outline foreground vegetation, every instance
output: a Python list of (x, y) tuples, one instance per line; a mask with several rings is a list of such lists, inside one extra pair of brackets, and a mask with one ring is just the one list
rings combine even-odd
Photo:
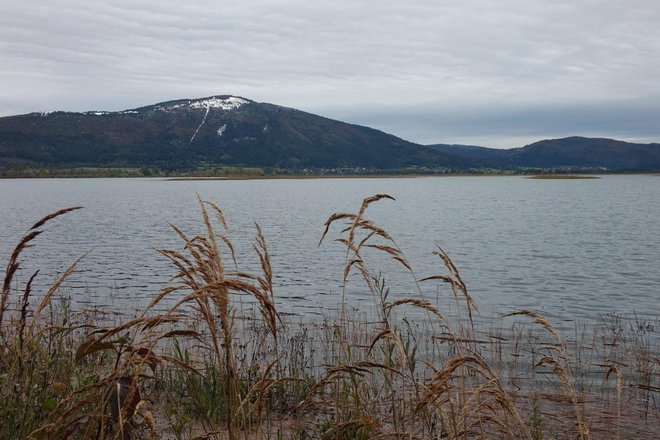
[[(321, 241), (341, 224), (336, 241), (346, 249), (345, 267), (338, 269), (345, 287), (359, 284), (374, 298), (370, 310), (352, 310), (344, 303), (345, 290), (339, 293), (340, 313), (318, 322), (288, 322), (276, 311), (272, 271), (266, 239), (257, 225), (254, 249), (261, 264), (258, 274), (240, 271), (232, 243), (224, 234), (228, 224), (217, 205), (199, 200), (205, 234), (192, 237), (174, 226), (174, 232), (182, 239), (182, 250), (159, 250), (175, 269), (172, 281), (155, 294), (137, 318), (110, 320), (96, 310), (74, 310), (57, 295), (68, 276), (76, 269), (76, 261), (44, 292), (36, 295), (32, 288), (36, 273), (20, 284), (17, 277), (23, 251), (34, 243), (47, 223), (80, 208), (68, 208), (46, 216), (30, 228), (9, 258), (0, 297), (0, 436), (4, 439), (106, 439), (119, 438), (226, 439), (281, 438), (364, 439), (379, 438), (436, 439), (502, 438), (521, 439), (655, 439), (659, 435), (657, 322), (625, 321), (613, 314), (565, 339), (546, 318), (530, 310), (513, 311), (497, 321), (482, 319), (457, 268), (444, 250), (436, 248), (440, 274), (419, 280), (392, 236), (365, 217), (370, 204), (392, 197), (380, 194), (366, 199), (355, 213), (335, 213), (327, 220)], [(372, 252), (387, 254), (410, 275), (411, 294), (394, 298), (379, 271), (369, 265)], [(453, 313), (441, 308), (444, 294), (453, 299)]]

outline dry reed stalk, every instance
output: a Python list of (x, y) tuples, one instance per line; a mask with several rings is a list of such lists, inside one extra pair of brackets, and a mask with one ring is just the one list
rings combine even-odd
[(547, 319), (535, 312), (527, 310), (520, 310), (503, 315), (504, 317), (517, 316), (526, 316), (532, 318), (533, 323), (537, 324), (544, 328), (552, 337), (555, 341), (556, 345), (552, 346), (545, 345), (545, 349), (559, 353), (560, 359), (558, 359), (553, 356), (544, 356), (532, 367), (536, 368), (545, 365), (551, 366), (553, 374), (558, 378), (560, 383), (568, 394), (574, 410), (577, 422), (578, 433), (581, 440), (590, 439), (591, 435), (590, 430), (585, 420), (584, 409), (579, 402), (578, 395), (573, 384), (573, 377), (570, 364), (569, 356), (562, 338)]
[[(443, 415), (448, 413), (441, 408), (445, 405), (449, 405), (449, 423), (446, 427), (450, 428), (453, 436), (457, 438), (471, 430), (473, 426), (480, 425), (487, 420), (496, 421), (501, 414), (496, 407), (512, 417), (518, 430), (525, 438), (531, 438), (524, 421), (516, 407), (511, 397), (502, 386), (501, 380), (484, 358), (474, 351), (470, 355), (450, 359), (434, 376), (425, 386), (426, 390), (416, 406), (415, 413), (427, 407), (442, 411)], [(457, 378), (461, 378), (467, 375), (471, 376), (480, 377), (485, 381), (468, 392), (464, 384), (457, 393), (456, 397), (452, 397), (453, 386), (452, 381)], [(520, 438), (505, 421), (500, 420), (498, 426), (506, 426), (505, 433), (512, 438)], [(462, 402), (461, 395), (467, 395), (467, 399)], [(486, 410), (490, 415), (482, 413)], [(468, 422), (471, 418), (475, 422)]]
[(388, 328), (381, 331), (373, 340), (366, 355), (370, 355), (374, 347), (380, 339), (385, 339), (389, 341), (397, 348), (401, 362), (401, 368), (403, 369), (408, 368), (409, 364), (408, 357), (405, 350), (404, 345), (399, 334)]
[[(338, 220), (349, 220), (347, 227), (341, 230), (340, 234), (346, 234), (345, 238), (335, 239), (346, 247), (346, 252), (341, 292), (340, 311), (340, 335), (346, 356), (344, 363), (353, 361), (348, 347), (344, 329), (346, 320), (345, 311), (345, 302), (346, 284), (352, 269), (356, 268), (363, 278), (367, 287), (380, 307), (381, 319), (384, 327), (383, 332), (372, 341), (371, 349), (380, 338), (387, 336), (389, 343), (393, 343), (399, 351), (403, 369), (407, 365), (408, 359), (399, 336), (390, 331), (388, 321), (391, 307), (387, 307), (381, 293), (381, 299), (377, 300), (379, 293), (379, 281), (374, 279), (362, 255), (362, 248), (371, 248), (385, 253), (404, 267), (415, 277), (409, 263), (390, 235), (383, 229), (375, 225), (369, 220), (363, 217), (370, 204), (383, 199), (396, 200), (387, 194), (378, 194), (374, 196), (365, 198), (356, 214), (348, 213), (333, 213), (325, 223), (325, 228), (320, 241), (319, 246), (327, 234), (331, 225)], [(391, 244), (374, 244), (369, 241), (375, 237), (380, 237)], [(357, 241), (357, 234), (360, 231), (364, 233), (364, 237)], [(427, 311), (431, 310), (426, 306)], [(418, 305), (422, 305), (421, 301)]]
[[(328, 232), (331, 225), (335, 222), (342, 219), (347, 219), (352, 220), (347, 228), (342, 231), (347, 233), (347, 238), (341, 240), (346, 246), (346, 252), (344, 268), (344, 274), (342, 286), (342, 295), (340, 307), (340, 318), (345, 321), (345, 295), (346, 283), (351, 268), (355, 265), (363, 276), (371, 293), (375, 296), (376, 292), (368, 269), (360, 253), (360, 249), (366, 242), (370, 238), (376, 234), (391, 240), (388, 234), (382, 229), (377, 227), (367, 220), (363, 220), (363, 215), (370, 204), (383, 199), (395, 200), (392, 196), (385, 194), (378, 194), (373, 196), (365, 198), (362, 203), (357, 214), (347, 213), (335, 213), (331, 215), (325, 223), (325, 228), (323, 233), (319, 242), (319, 247)], [(357, 230), (364, 230), (368, 231), (367, 237), (361, 241), (357, 246), (355, 243), (355, 238)]]
[(275, 359), (266, 369), (263, 373), (261, 378), (247, 391), (236, 412), (238, 414), (244, 413), (247, 418), (254, 413), (260, 416), (264, 402), (269, 391), (273, 388), (281, 384), (288, 382), (307, 382), (303, 379), (294, 377), (283, 377), (275, 379), (270, 377), (271, 370), (279, 363), (279, 359)]
[[(0, 295), (0, 333), (2, 331), (4, 316), (8, 306), (8, 302), (11, 291), (11, 287), (15, 274), (19, 270), (21, 263), (19, 259), (22, 252), (32, 246), (31, 242), (44, 232), (38, 229), (49, 221), (67, 213), (83, 208), (79, 206), (59, 210), (48, 214), (35, 223), (21, 239), (12, 252), (7, 265)], [(23, 293), (22, 299), (21, 312), (19, 319), (19, 344), (22, 349), (25, 344), (25, 326), (27, 321), (29, 298), (32, 292), (32, 284), (39, 271), (31, 275)], [(46, 304), (49, 303), (52, 296), (62, 283), (72, 272), (72, 268), (69, 269), (59, 279), (55, 288), (51, 287), (42, 301), (43, 307), (41, 306), (35, 314), (36, 317)], [(0, 356), (4, 354), (5, 347), (0, 345)], [(73, 265), (73, 269), (77, 263), (83, 256), (78, 259)], [(29, 333), (32, 334), (32, 326), (30, 324)]]
[(261, 274), (255, 275), (236, 271), (230, 272), (225, 269), (221, 252), (221, 244), (229, 250), (235, 269), (237, 267), (235, 250), (230, 240), (224, 235), (217, 233), (211, 219), (209, 209), (222, 229), (228, 229), (224, 214), (217, 205), (203, 200), (198, 196), (199, 207), (206, 230), (206, 236), (197, 236), (190, 238), (174, 225), (175, 233), (184, 241), (184, 253), (171, 250), (160, 250), (180, 271), (171, 279), (178, 282), (178, 286), (165, 288), (153, 298), (148, 308), (152, 308), (170, 294), (182, 290), (190, 290), (188, 294), (170, 307), (170, 314), (185, 304), (194, 304), (209, 331), (211, 344), (203, 344), (201, 348), (210, 349), (215, 359), (215, 364), (221, 368), (225, 376), (225, 395), (227, 412), (226, 427), (230, 440), (236, 437), (234, 426), (238, 424), (240, 418), (246, 418), (254, 409), (246, 409), (249, 404), (253, 404), (248, 397), (260, 391), (264, 393), (273, 386), (273, 382), (264, 375), (257, 388), (251, 388), (246, 396), (240, 391), (237, 361), (237, 357), (234, 351), (234, 324), (235, 314), (230, 297), (231, 293), (246, 293), (256, 299), (261, 314), (277, 346), (278, 324), (282, 325), (281, 319), (275, 308), (272, 272), (269, 253), (263, 231), (256, 225), (257, 234), (256, 243), (253, 247), (261, 264)]
[(328, 232), (330, 227), (335, 221), (347, 218), (352, 220), (356, 218), (356, 214), (346, 213), (333, 213), (324, 224), (325, 228), (320, 240), (317, 246), (320, 246)]
[(16, 272), (20, 266), (19, 255), (26, 249), (32, 245), (28, 244), (44, 231), (31, 230), (24, 236), (22, 238), (14, 249), (11, 255), (5, 272), (5, 276), (3, 282), (2, 295), (0, 299), (0, 330), (2, 330), (2, 323), (8, 300), (11, 290), (11, 283)]
[[(91, 432), (102, 426), (102, 421), (98, 423), (98, 419), (94, 414), (94, 408), (104, 409), (101, 390), (107, 389), (109, 382), (101, 381), (83, 387), (72, 392), (61, 400), (55, 408), (49, 413), (47, 418), (34, 430), (29, 435), (28, 439), (60, 439), (65, 440), (82, 432), (90, 434), (81, 438), (92, 438)], [(91, 393), (91, 397), (84, 397)]]
[(62, 284), (75, 270), (78, 263), (88, 255), (92, 251), (88, 251), (75, 260), (55, 282), (51, 285), (34, 312), (29, 328), (30, 333), (32, 333), (40, 314), (46, 306), (50, 303), (53, 296), (59, 289)]
[(616, 365), (612, 364), (608, 365), (605, 377), (605, 381), (607, 381), (612, 373), (616, 376), (616, 415), (617, 419), (616, 424), (616, 438), (619, 439), (621, 438), (620, 434), (621, 416), (622, 405), (621, 403), (623, 391), (624, 381), (623, 375), (620, 370)]
[(49, 221), (57, 217), (72, 211), (78, 210), (84, 208), (81, 206), (76, 206), (72, 207), (64, 208), (46, 215), (34, 224), (32, 226), (29, 230), (35, 230), (45, 224)]
[(437, 249), (433, 254), (438, 256), (449, 271), (450, 275), (437, 275), (424, 278), (420, 280), (420, 282), (432, 280), (436, 280), (448, 283), (451, 287), (456, 303), (458, 311), (460, 309), (458, 299), (458, 291), (460, 291), (464, 299), (467, 308), (469, 320), (473, 328), (474, 326), (472, 310), (475, 310), (478, 314), (478, 310), (459, 271), (449, 256), (440, 246), (436, 245)]
[(324, 377), (319, 380), (310, 390), (308, 394), (309, 397), (302, 404), (308, 404), (313, 401), (312, 397), (316, 392), (332, 382), (348, 377), (358, 376), (363, 377), (368, 374), (373, 374), (372, 370), (377, 369), (388, 371), (402, 376), (401, 372), (393, 368), (383, 364), (367, 361), (360, 361), (353, 364), (339, 365), (333, 367), (329, 367)]
[[(458, 439), (495, 437), (522, 438), (530, 435), (510, 393), (505, 390), (491, 363), (475, 352), (477, 344), (486, 343), (467, 328), (453, 334), (447, 323), (448, 337), (432, 335), (429, 342), (448, 340), (452, 343), (444, 345), (449, 360), (435, 366), (422, 361), (434, 374), (421, 397), (405, 391), (406, 379), (414, 380), (414, 371), (409, 365), (407, 348), (395, 322), (389, 322), (391, 309), (405, 305), (416, 307), (446, 321), (437, 307), (422, 299), (400, 299), (390, 303), (380, 281), (371, 276), (362, 256), (364, 249), (373, 249), (388, 255), (410, 270), (402, 253), (394, 243), (374, 244), (369, 240), (392, 238), (363, 217), (366, 207), (364, 201), (358, 214), (339, 214), (338, 218), (352, 220), (343, 233), (356, 232), (339, 240), (352, 258), (347, 260), (348, 272), (358, 269), (380, 296), (383, 320), (375, 322), (353, 322), (334, 333), (333, 339), (341, 332), (349, 333), (348, 338), (326, 342), (329, 353), (348, 348), (359, 361), (340, 363), (327, 369), (325, 374), (311, 389), (305, 402), (297, 407), (317, 405), (319, 401), (315, 393), (328, 384), (341, 390), (332, 397), (337, 408), (344, 404), (339, 399), (352, 399), (350, 408), (344, 407), (333, 429), (322, 433), (331, 438), (354, 438), (356, 430), (364, 428), (371, 438), (412, 438), (424, 429), (415, 424), (430, 424), (439, 417), (445, 431), (439, 433), (428, 428), (429, 434)], [(214, 353), (219, 369), (230, 354), (238, 375), (242, 364), (240, 346), (228, 354), (225, 324), (229, 324), (229, 345), (233, 343), (233, 310), (230, 294), (243, 291), (257, 300), (264, 323), (263, 335), (271, 334), (277, 347), (278, 330), (283, 324), (275, 309), (270, 257), (262, 231), (257, 224), (256, 252), (261, 262), (261, 273), (227, 272), (216, 252), (230, 250), (236, 268), (235, 252), (228, 238), (218, 233), (190, 238), (174, 226), (175, 233), (184, 241), (184, 251), (161, 251), (177, 268), (176, 285), (163, 288), (150, 303), (148, 310), (173, 293), (184, 290), (187, 294), (163, 315), (141, 317), (110, 328), (94, 329), (88, 340), (79, 345), (76, 355), (79, 359), (105, 350), (117, 352), (117, 363), (111, 374), (91, 386), (75, 390), (62, 400), (34, 434), (33, 438), (91, 438), (98, 424), (111, 420), (104, 412), (95, 410), (104, 405), (103, 392), (122, 376), (135, 385), (146, 376), (147, 367), (155, 368), (166, 362), (187, 373), (202, 378), (208, 371), (168, 355), (157, 356), (153, 350), (159, 340), (180, 336), (191, 340), (204, 352)], [(300, 377), (280, 377), (275, 374), (281, 355), (261, 373), (256, 370), (245, 388), (226, 388), (236, 396), (226, 430), (208, 431), (205, 438), (237, 437), (236, 427), (261, 412), (274, 388), (284, 383), (302, 381)], [(529, 316), (550, 334), (554, 343), (540, 346), (544, 355), (533, 367), (548, 366), (568, 393), (577, 415), (579, 436), (584, 439), (590, 436), (576, 392), (566, 347), (558, 334), (547, 320), (534, 312), (522, 311), (509, 314)], [(458, 270), (441, 249), (449, 274), (429, 277), (450, 284), (457, 302), (462, 297), (468, 305), (468, 315), (472, 321), (472, 301)], [(616, 375), (617, 439), (623, 429), (635, 430), (621, 421), (622, 411), (629, 402), (623, 402), (623, 365), (605, 362), (606, 378)], [(177, 328), (189, 313), (183, 305), (189, 305), (198, 310), (210, 329), (212, 342), (193, 328)], [(217, 206), (199, 201), (208, 211), (203, 217), (208, 230), (213, 219), (226, 228), (226, 222)], [(25, 327), (31, 284), (30, 280), (23, 293), (19, 327)], [(394, 433), (372, 432), (384, 414), (394, 426)], [(130, 406), (124, 415), (119, 413), (119, 435), (130, 421)], [(648, 374), (653, 375), (654, 366), (660, 365), (646, 350), (646, 357)], [(45, 334), (56, 328), (40, 329), (33, 319), (35, 335)], [(416, 409), (411, 418), (405, 417), (408, 404)], [(402, 389), (396, 387), (391, 377), (401, 378)], [(372, 350), (379, 342), (385, 346), (382, 353)], [(397, 354), (403, 363), (399, 366), (392, 362)], [(375, 338), (371, 333), (373, 323), (378, 325)], [(444, 352), (435, 360), (444, 361)], [(464, 356), (451, 357), (456, 351)], [(170, 324), (174, 329), (162, 330)], [(574, 370), (581, 373), (579, 363)]]
[[(344, 267), (340, 308), (340, 324), (339, 328), (340, 344), (347, 356), (339, 363), (345, 365), (353, 362), (352, 356), (353, 350), (349, 347), (345, 332), (346, 325), (345, 308), (345, 299), (346, 283), (351, 272), (354, 268), (361, 274), (380, 311), (382, 328), (380, 332), (371, 342), (367, 357), (371, 354), (374, 346), (380, 339), (388, 342), (382, 354), (390, 353), (395, 349), (399, 354), (401, 372), (410, 370), (410, 379), (414, 387), (414, 393), (419, 401), (420, 395), (419, 385), (415, 379), (414, 366), (409, 357), (399, 334), (390, 327), (390, 311), (395, 307), (406, 304), (425, 310), (429, 317), (436, 316), (446, 325), (444, 318), (438, 309), (424, 299), (422, 291), (411, 267), (401, 250), (391, 236), (383, 229), (363, 217), (370, 204), (382, 199), (395, 199), (385, 193), (364, 199), (357, 214), (339, 213), (332, 214), (325, 223), (325, 228), (319, 245), (323, 240), (333, 223), (340, 220), (348, 220), (348, 225), (339, 232), (344, 236), (335, 240), (347, 247)], [(381, 280), (373, 277), (362, 254), (364, 249), (373, 249), (384, 253), (410, 272), (422, 299), (402, 299), (392, 303), (386, 301), (388, 289), (384, 289)], [(471, 322), (472, 316), (473, 302), (458, 271), (447, 257), (445, 261), (455, 280), (453, 287), (454, 295), (457, 299), (457, 287), (461, 289), (466, 300)], [(391, 389), (392, 401), (396, 392), (392, 377), (384, 377)], [(392, 410), (395, 426), (397, 430), (398, 411), (393, 405)], [(375, 237), (385, 240), (384, 244), (371, 242)], [(402, 374), (402, 389), (406, 388), (406, 375)], [(391, 354), (386, 357), (386, 365), (391, 365)], [(431, 325), (435, 332), (435, 321), (430, 319)]]
[(113, 423), (118, 426), (118, 434), (122, 439), (131, 440), (133, 427), (131, 422), (136, 412), (138, 405), (141, 400), (141, 393), (135, 377), (130, 377), (122, 376), (113, 381), (108, 388), (104, 397), (104, 403), (108, 408)]
[(385, 304), (388, 309), (389, 309), (403, 305), (411, 305), (415, 307), (420, 308), (429, 312), (437, 317), (442, 321), (446, 322), (447, 320), (437, 307), (434, 306), (429, 302), (423, 299), (410, 298), (404, 299), (397, 300), (392, 303)]
[[(21, 353), (23, 352), (24, 342), (24, 333), (27, 320), (28, 309), (29, 303), (29, 297), (32, 291), (32, 284), (39, 272), (38, 269), (30, 278), (27, 283), (23, 294), (21, 306), (21, 311), (18, 325), (19, 343), (19, 349)], [(19, 363), (23, 360), (19, 359)]]
[(559, 345), (563, 346), (563, 341), (561, 337), (557, 332), (549, 321), (541, 315), (535, 312), (528, 310), (520, 310), (505, 314), (504, 317), (517, 316), (525, 316), (529, 317), (533, 319), (533, 323), (540, 325), (548, 332)]
[[(76, 352), (76, 358), (79, 362), (83, 358), (99, 351), (115, 351), (116, 359), (113, 371), (102, 380), (92, 386), (75, 391), (72, 395), (78, 394), (82, 395), (91, 390), (103, 391), (102, 395), (96, 397), (100, 403), (98, 414), (90, 419), (84, 429), (89, 429), (90, 424), (96, 423), (98, 427), (96, 437), (104, 434), (106, 427), (106, 418), (110, 416), (111, 425), (115, 431), (115, 438), (131, 439), (135, 424), (134, 416), (145, 402), (141, 401), (139, 380), (148, 377), (142, 374), (147, 365), (154, 373), (159, 366), (171, 360), (154, 353), (155, 344), (162, 339), (179, 335), (201, 339), (201, 335), (186, 330), (173, 330), (166, 332), (157, 329), (160, 325), (177, 323), (180, 316), (155, 316), (137, 318), (109, 329), (102, 328), (92, 332), (89, 338), (79, 346)], [(79, 406), (75, 398), (71, 399), (74, 404), (59, 417), (54, 426), (73, 425), (78, 416), (77, 411), (87, 411), (84, 407)], [(141, 409), (141, 415), (149, 430), (153, 432), (153, 417), (147, 409)], [(63, 399), (52, 413), (56, 416), (59, 408), (65, 408), (69, 402)], [(139, 334), (143, 334), (147, 338), (137, 343)], [(109, 340), (112, 337), (127, 332), (124, 336)], [(79, 433), (82, 427), (78, 427), (72, 434)], [(130, 337), (130, 331), (135, 331), (135, 337)]]
[(257, 231), (257, 244), (252, 246), (259, 258), (263, 276), (257, 277), (257, 281), (260, 288), (258, 293), (253, 293), (259, 302), (261, 314), (265, 318), (274, 339), (277, 343), (277, 323), (283, 324), (281, 319), (275, 308), (273, 287), (273, 283), (272, 279), (273, 275), (269, 254), (265, 238), (259, 225), (255, 223)]

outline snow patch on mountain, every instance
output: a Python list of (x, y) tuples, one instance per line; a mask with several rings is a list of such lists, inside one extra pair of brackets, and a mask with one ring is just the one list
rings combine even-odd
[(225, 124), (223, 125), (217, 129), (217, 135), (220, 137), (222, 137), (225, 131), (226, 131), (227, 125)]
[(223, 110), (231, 110), (239, 108), (243, 105), (248, 103), (248, 101), (244, 99), (236, 97), (218, 98), (213, 97), (206, 99), (192, 102), (189, 106), (192, 108), (219, 108)]
[(167, 111), (181, 108), (202, 109), (209, 109), (214, 108), (229, 111), (239, 108), (243, 105), (249, 103), (249, 101), (242, 98), (230, 96), (225, 98), (212, 97), (198, 100), (187, 100), (187, 102), (157, 107), (156, 110)]
[(203, 118), (201, 122), (195, 131), (191, 138), (189, 142), (189, 146), (192, 143), (196, 136), (199, 131), (204, 124), (206, 120), (209, 113), (211, 107), (206, 107), (206, 111)]

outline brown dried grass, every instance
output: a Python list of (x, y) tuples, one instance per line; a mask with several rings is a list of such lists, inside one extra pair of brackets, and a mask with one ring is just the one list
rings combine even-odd
[[(199, 438), (248, 438), (248, 425), (254, 438), (337, 438), (512, 438), (531, 438), (538, 428), (529, 419), (531, 398), (543, 403), (541, 416), (551, 432), (583, 439), (605, 435), (627, 438), (634, 432), (634, 411), (640, 403), (636, 390), (657, 396), (658, 358), (641, 345), (635, 353), (640, 380), (632, 383), (631, 367), (613, 360), (613, 347), (601, 364), (605, 384), (615, 376), (615, 397), (606, 401), (612, 411), (588, 415), (589, 401), (584, 391), (578, 392), (579, 369), (560, 334), (545, 317), (528, 309), (505, 315), (527, 317), (550, 337), (550, 343), (527, 341), (520, 332), (510, 338), (479, 334), (476, 306), (458, 269), (442, 249), (435, 250), (448, 273), (422, 279), (447, 285), (450, 297), (467, 312), (466, 322), (445, 316), (437, 305), (421, 297), (391, 298), (386, 284), (369, 269), (369, 250), (387, 255), (412, 274), (411, 266), (390, 235), (364, 216), (370, 204), (392, 197), (383, 194), (365, 199), (356, 213), (333, 214), (326, 222), (322, 242), (333, 223), (344, 220), (348, 222), (337, 241), (347, 249), (343, 272), (344, 283), (356, 269), (373, 297), (380, 317), (374, 322), (345, 316), (343, 309), (338, 322), (324, 325), (322, 333), (309, 340), (309, 351), (323, 347), (321, 353), (293, 369), (286, 367), (299, 353), (278, 346), (290, 336), (275, 308), (272, 265), (263, 232), (257, 224), (254, 250), (260, 262), (260, 273), (239, 272), (234, 248), (227, 234), (227, 220), (217, 205), (198, 199), (205, 234), (191, 237), (172, 225), (183, 244), (183, 250), (159, 250), (177, 269), (171, 283), (156, 294), (141, 316), (113, 326), (78, 325), (65, 331), (86, 330), (85, 339), (77, 340), (71, 353), (79, 366), (93, 367), (96, 381), (64, 384), (45, 382), (49, 388), (61, 390), (56, 406), (32, 429), (24, 428), (22, 438), (126, 438), (140, 435), (140, 425), (153, 437), (154, 417), (138, 397), (146, 391), (145, 385), (158, 382), (165, 371), (183, 379), (177, 385), (186, 390), (196, 380), (209, 384), (215, 372), (220, 372), (227, 411), (220, 421), (202, 413), (186, 423), (197, 423), (204, 433)], [(16, 363), (27, 366), (38, 352), (27, 349), (64, 330), (38, 319), (75, 267), (75, 263), (46, 292), (27, 325), (34, 274), (21, 292), (17, 322), (10, 321), (21, 354)], [(254, 298), (257, 314), (269, 342), (254, 336), (253, 329), (239, 329), (233, 294), (245, 293)], [(0, 325), (10, 297), (21, 254), (42, 231), (29, 230), (11, 255), (5, 275), (0, 312)], [(528, 375), (523, 360), (529, 359), (519, 347), (526, 344), (532, 346), (531, 372), (549, 370), (560, 387), (552, 394), (518, 379), (521, 370)], [(419, 310), (429, 317), (426, 330), (416, 334), (405, 320), (394, 320), (393, 309)], [(179, 389), (167, 398), (181, 411), (194, 396), (181, 397)], [(193, 359), (171, 351), (182, 340), (197, 353)], [(108, 399), (109, 391), (126, 383), (126, 400)], [(153, 314), (157, 305), (169, 298), (175, 302), (164, 314)], [(275, 428), (278, 416), (294, 420), (296, 428)], [(46, 216), (34, 225), (38, 228), (73, 208)], [(516, 360), (512, 367), (500, 362), (507, 354)], [(8, 350), (7, 330), (3, 327), (3, 350)], [(660, 421), (657, 411), (646, 409), (646, 413)], [(574, 419), (564, 417), (564, 407), (571, 410)], [(436, 333), (433, 322), (439, 322), (443, 333)], [(7, 371), (7, 362), (0, 362), (0, 373)], [(423, 344), (428, 345), (425, 354), (416, 350)], [(255, 340), (251, 353), (244, 348)], [(505, 353), (507, 342), (514, 348)], [(227, 270), (225, 260), (234, 266)]]

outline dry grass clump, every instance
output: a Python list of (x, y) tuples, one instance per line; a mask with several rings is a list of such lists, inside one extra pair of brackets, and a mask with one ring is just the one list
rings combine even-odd
[(187, 313), (187, 307), (196, 312), (205, 328), (201, 331), (190, 328), (185, 336), (194, 338), (203, 350), (205, 361), (204, 368), (195, 365), (186, 357), (179, 356), (178, 363), (186, 366), (187, 380), (193, 383), (201, 378), (204, 384), (211, 375), (217, 375), (222, 384), (214, 383), (223, 391), (212, 397), (223, 400), (222, 410), (205, 418), (204, 422), (211, 430), (217, 431), (219, 422), (222, 418), (230, 440), (236, 438), (235, 428), (249, 423), (251, 417), (258, 414), (265, 394), (284, 378), (273, 379), (270, 374), (276, 363), (270, 364), (255, 383), (244, 383), (239, 374), (234, 335), (235, 310), (232, 304), (232, 295), (244, 293), (252, 296), (257, 301), (262, 320), (267, 326), (276, 348), (278, 328), (281, 321), (274, 304), (272, 273), (269, 254), (262, 231), (257, 224), (257, 237), (254, 249), (260, 260), (262, 273), (258, 275), (227, 270), (220, 247), (225, 246), (236, 266), (236, 260), (233, 245), (225, 235), (218, 235), (206, 207), (210, 208), (219, 226), (227, 231), (227, 224), (223, 213), (215, 204), (198, 199), (206, 231), (206, 236), (187, 237), (178, 227), (172, 226), (184, 243), (184, 252), (169, 250), (159, 250), (179, 271), (174, 277), (175, 285), (166, 287), (153, 298), (147, 310), (151, 309), (164, 299), (176, 293), (186, 293), (166, 314)]
[[(320, 242), (341, 222), (336, 242), (345, 248), (340, 313), (318, 322), (284, 323), (276, 309), (271, 260), (263, 232), (257, 224), (254, 251), (261, 266), (258, 273), (241, 271), (223, 212), (215, 204), (198, 199), (204, 233), (192, 236), (173, 226), (182, 243), (182, 248), (158, 251), (176, 268), (170, 283), (157, 292), (139, 316), (113, 325), (95, 323), (56, 298), (60, 288), (76, 266), (77, 261), (42, 294), (32, 292), (36, 273), (20, 288), (16, 278), (23, 252), (40, 235), (45, 224), (79, 208), (65, 209), (46, 216), (29, 229), (8, 260), (0, 304), (0, 439), (127, 439), (131, 438), (216, 439), (290, 438), (353, 439), (399, 438), (414, 439), (523, 439), (656, 438), (659, 433), (657, 323), (638, 321), (627, 325), (615, 315), (569, 339), (535, 311), (515, 311), (493, 324), (482, 318), (460, 272), (446, 252), (437, 247), (441, 272), (419, 279), (391, 235), (367, 217), (369, 206), (393, 197), (381, 194), (364, 199), (356, 213), (335, 213), (328, 218)], [(410, 275), (410, 291), (394, 292), (372, 263), (385, 256)], [(360, 287), (372, 294), (372, 311), (352, 311), (346, 303), (346, 290)], [(445, 293), (456, 308), (451, 316), (427, 290)]]

